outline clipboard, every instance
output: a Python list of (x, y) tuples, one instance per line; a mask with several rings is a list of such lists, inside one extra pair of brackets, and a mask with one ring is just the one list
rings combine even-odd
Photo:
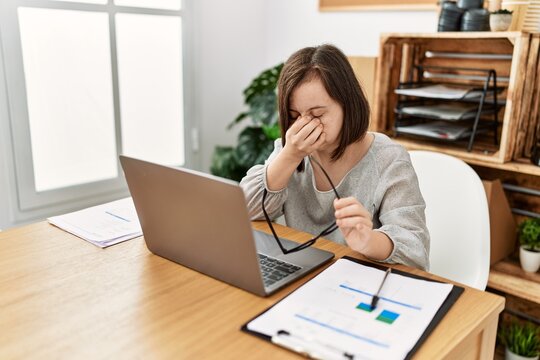
[[(275, 336), (271, 336), (249, 329), (247, 325), (272, 309), (277, 305), (314, 280), (327, 270), (323, 271), (270, 307), (257, 315), (244, 324), (241, 328), (242, 331), (298, 353), (314, 358), (354, 359), (353, 355), (343, 352), (338, 349), (327, 349), (315, 346), (307, 348), (301, 338), (295, 339), (287, 331), (279, 332)], [(464, 288), (453, 284), (452, 288), (443, 302), (416, 343), (407, 354), (405, 359), (410, 359), (425, 341), (464, 291)], [(388, 267), (378, 264), (376, 264), (346, 256), (340, 258), (369, 267), (384, 271)], [(436, 283), (444, 283), (432, 279), (398, 270), (392, 269), (392, 273), (402, 275), (410, 278), (424, 280)], [(284, 342), (280, 339), (288, 339)]]

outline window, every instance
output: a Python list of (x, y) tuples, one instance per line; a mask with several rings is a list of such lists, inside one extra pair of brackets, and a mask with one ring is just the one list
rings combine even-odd
[(60, 203), (72, 203), (97, 196), (127, 194), (117, 155), (123, 154), (169, 165), (189, 165), (190, 152), (185, 130), (189, 124), (184, 121), (184, 81), (183, 70), (185, 62), (185, 11), (180, 0), (2, 0), (0, 6), (0, 21), (15, 165), (20, 210), (24, 211)]

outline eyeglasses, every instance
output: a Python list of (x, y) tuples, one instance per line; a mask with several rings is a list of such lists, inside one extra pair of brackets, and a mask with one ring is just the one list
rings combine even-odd
[[(265, 206), (265, 202), (268, 191), (267, 193), (266, 187), (263, 192), (262, 207), (263, 212), (268, 225), (275, 239), (283, 254), (288, 254), (300, 251), (309, 247), (313, 245), (319, 238), (327, 235), (335, 231), (338, 227), (335, 221), (323, 230), (322, 230), (320, 234), (313, 238), (299, 245), (289, 249), (286, 249), (281, 242), (273, 227), (272, 222), (266, 211)], [(320, 163), (310, 156), (310, 161), (316, 164), (322, 171), (324, 175), (328, 181), (332, 189), (335, 194), (337, 199), (341, 198), (336, 189), (329, 176)]]

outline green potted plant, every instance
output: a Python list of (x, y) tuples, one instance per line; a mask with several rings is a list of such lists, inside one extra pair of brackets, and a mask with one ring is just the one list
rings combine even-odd
[(538, 327), (530, 323), (521, 324), (515, 321), (510, 324), (501, 326), (498, 336), (502, 344), (506, 347), (505, 354), (505, 360), (538, 360), (540, 352), (540, 332)]
[(214, 151), (211, 164), (211, 173), (218, 176), (240, 181), (250, 167), (256, 164), (262, 164), (272, 151), (274, 140), (280, 137), (280, 131), (278, 121), (277, 98), (276, 89), (278, 80), (283, 64), (281, 64), (266, 70), (257, 76), (243, 92), (244, 96), (244, 101), (247, 106), (247, 110), (239, 114), (228, 127), (229, 129), (246, 119), (251, 119), (251, 124), (239, 133), (237, 146), (217, 146)]
[(508, 30), (512, 22), (512, 13), (514, 12), (506, 9), (500, 9), (490, 13), (489, 24), (490, 22), (490, 27), (492, 31), (504, 31)]
[(520, 262), (524, 271), (529, 272), (536, 272), (540, 267), (540, 219), (529, 218), (525, 220), (520, 224), (518, 229), (519, 233), (520, 249)]

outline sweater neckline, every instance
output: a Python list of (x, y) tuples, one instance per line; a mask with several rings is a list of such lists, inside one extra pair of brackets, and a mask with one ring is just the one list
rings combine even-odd
[[(372, 155), (373, 150), (375, 142), (379, 139), (378, 134), (373, 132), (368, 132), (368, 134), (373, 134), (374, 138), (367, 151), (365, 155), (345, 174), (339, 183), (335, 186), (336, 190), (342, 185), (351, 172), (357, 168), (367, 157)], [(313, 167), (310, 159), (307, 157), (310, 168), (311, 174), (310, 173), (313, 188), (317, 193), (324, 194), (333, 193), (333, 189), (331, 189), (324, 191), (318, 189), (315, 181)]]

